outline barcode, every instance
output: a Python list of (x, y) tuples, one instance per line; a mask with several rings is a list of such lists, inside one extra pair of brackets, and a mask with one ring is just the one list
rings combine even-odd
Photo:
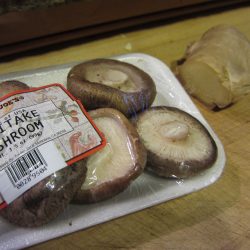
[(33, 171), (44, 165), (48, 165), (47, 164), (43, 157), (38, 149), (39, 148), (37, 148), (30, 151), (21, 157), (11, 164), (5, 169), (6, 173), (14, 186), (19, 180), (28, 175)]

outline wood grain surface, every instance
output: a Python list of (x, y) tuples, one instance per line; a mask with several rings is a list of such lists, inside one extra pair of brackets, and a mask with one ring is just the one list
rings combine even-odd
[[(227, 157), (225, 169), (221, 178), (214, 184), (205, 189), (191, 194), (106, 223), (31, 247), (32, 250), (47, 249), (191, 249), (220, 249), (227, 250), (250, 249), (250, 124), (250, 94), (230, 107), (217, 112), (211, 111), (194, 99), (195, 103), (223, 143)], [(0, 74), (9, 72), (35, 68), (100, 57), (104, 57), (131, 52), (140, 52), (149, 54), (160, 59), (169, 65), (175, 60), (182, 56), (187, 45), (200, 37), (202, 33), (210, 27), (222, 23), (233, 24), (250, 38), (250, 7), (244, 7), (217, 13), (213, 13), (160, 24), (156, 26), (147, 27), (89, 41), (82, 41), (78, 43), (48, 51), (42, 51), (38, 54), (28, 55), (0, 63)]]
[[(191, 13), (199, 13), (206, 10), (215, 10), (229, 6), (237, 6), (250, 1), (248, 0), (218, 0), (214, 1), (208, 0), (169, 0), (165, 1), (159, 0), (144, 0), (142, 5), (142, 0), (105, 0), (77, 1), (48, 8), (44, 8), (50, 1), (43, 3), (39, 1), (11, 1), (8, 0), (0, 4), (0, 12), (2, 6), (6, 7), (2, 9), (7, 13), (0, 15), (0, 25), (1, 33), (5, 35), (0, 36), (0, 57), (45, 46), (87, 37), (92, 35), (101, 34), (116, 30), (117, 31), (123, 28), (134, 27), (140, 24), (151, 23), (149, 22), (165, 19), (170, 19), (174, 17), (179, 17)], [(15, 5), (19, 6), (24, 11), (10, 11)], [(38, 8), (32, 8), (32, 6), (25, 6), (24, 2), (29, 3), (33, 3)], [(69, 13), (74, 13), (72, 19)]]

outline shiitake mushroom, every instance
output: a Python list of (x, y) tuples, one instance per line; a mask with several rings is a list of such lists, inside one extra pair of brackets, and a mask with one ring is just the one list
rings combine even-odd
[(150, 76), (142, 70), (131, 64), (111, 59), (97, 59), (93, 60), (87, 61), (73, 67), (68, 74), (67, 81), (67, 88), (75, 97), (79, 99), (88, 110), (92, 110), (98, 108), (103, 108), (107, 107), (117, 109), (127, 116), (129, 116), (141, 110), (148, 108), (154, 101), (156, 94), (156, 87), (154, 82)]
[[(26, 227), (37, 227), (45, 224), (56, 218), (59, 214), (63, 212), (72, 199), (75, 193), (85, 179), (86, 169), (86, 160), (81, 160), (81, 161), (57, 171), (36, 184), (12, 202), (5, 208), (0, 211), (0, 215), (8, 221), (19, 226)], [(1, 97), (14, 91), (28, 89), (30, 87), (24, 83), (15, 80), (11, 80), (0, 83), (0, 97)]]
[(143, 172), (146, 162), (146, 151), (139, 138), (137, 131), (127, 118), (120, 112), (114, 109), (108, 108), (103, 108), (88, 112), (98, 127), (105, 135), (108, 144), (101, 150), (87, 158), (87, 176), (81, 187), (76, 194), (73, 201), (75, 203), (89, 203), (101, 201), (110, 198), (126, 189), (131, 182)]
[(142, 141), (147, 150), (147, 155), (148, 155), (146, 168), (150, 171), (160, 176), (165, 177), (186, 178), (194, 175), (205, 169), (211, 167), (217, 158), (217, 148), (215, 142), (205, 127), (195, 118), (186, 112), (174, 107), (156, 106), (157, 107), (152, 107), (132, 118), (132, 121), (135, 125)]

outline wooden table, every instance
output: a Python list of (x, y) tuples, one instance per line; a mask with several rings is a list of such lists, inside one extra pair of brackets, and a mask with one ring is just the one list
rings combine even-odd
[[(222, 177), (214, 184), (203, 190), (124, 217), (35, 246), (30, 249), (147, 249), (250, 249), (250, 182), (248, 178), (250, 178), (249, 164), (250, 160), (250, 94), (232, 106), (224, 110), (217, 112), (210, 111), (196, 101), (197, 106), (213, 128), (223, 143), (227, 157), (227, 163)], [(246, 7), (237, 9), (169, 22), (152, 27), (144, 27), (140, 29), (97, 39), (93, 41), (86, 41), (66, 47), (26, 56), (13, 60), (0, 63), (0, 74), (4, 73), (65, 63), (69, 62), (132, 52), (140, 52), (149, 54), (160, 59), (169, 65), (175, 60), (181, 57), (186, 47), (190, 42), (199, 38), (202, 33), (210, 27), (220, 23), (226, 23), (234, 25), (247, 35), (250, 40), (250, 7)]]

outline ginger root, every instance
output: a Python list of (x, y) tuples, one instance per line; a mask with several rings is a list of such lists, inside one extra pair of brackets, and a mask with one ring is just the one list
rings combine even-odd
[(184, 57), (175, 69), (177, 76), (187, 91), (189, 93), (204, 103), (210, 108), (212, 109), (216, 107), (223, 108), (236, 101), (243, 95), (250, 93), (250, 45), (249, 41), (242, 33), (232, 26), (223, 25), (219, 25), (210, 29), (204, 33), (200, 40), (190, 45), (187, 49)]

